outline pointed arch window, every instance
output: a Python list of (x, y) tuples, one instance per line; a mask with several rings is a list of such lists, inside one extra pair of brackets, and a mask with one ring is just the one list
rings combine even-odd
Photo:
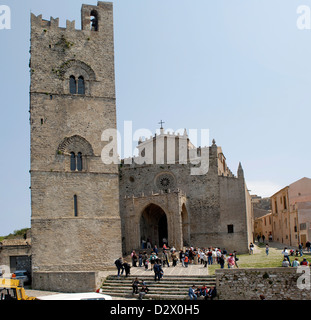
[(75, 76), (70, 76), (70, 94), (76, 94), (77, 92), (77, 87), (76, 80)]
[(83, 75), (82, 77), (81, 75), (78, 79), (78, 94), (84, 95), (85, 93), (85, 83)]

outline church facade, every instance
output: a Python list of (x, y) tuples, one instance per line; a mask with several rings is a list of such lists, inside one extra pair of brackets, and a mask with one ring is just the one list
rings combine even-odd
[[(31, 15), (31, 54), (30, 65), (31, 77), (30, 100), (31, 154), (31, 209), (32, 263), (34, 288), (55, 290), (48, 281), (50, 275), (90, 271), (103, 271), (112, 266), (116, 258), (135, 249), (140, 250), (148, 240), (160, 247), (164, 241), (180, 250), (185, 246), (216, 246), (245, 253), (252, 238), (252, 226), (250, 198), (245, 183), (243, 170), (241, 164), (235, 177), (228, 168), (221, 148), (214, 143), (208, 147), (209, 171), (203, 175), (191, 175), (190, 171), (195, 166), (187, 155), (196, 151), (198, 156), (203, 150), (194, 148), (186, 133), (182, 135), (167, 134), (162, 130), (160, 135), (139, 143), (138, 148), (140, 157), (157, 157), (156, 146), (158, 141), (163, 141), (165, 147), (160, 162), (135, 164), (125, 159), (121, 164), (103, 164), (101, 153), (107, 142), (101, 141), (102, 133), (107, 129), (116, 129), (116, 106), (114, 56), (113, 11), (112, 3), (99, 1), (97, 6), (82, 5), (82, 30), (75, 29), (75, 21), (67, 21), (66, 29), (59, 27), (59, 19), (42, 20), (42, 16)], [(185, 142), (187, 158), (182, 160), (167, 151), (167, 140), (178, 146)]]
[[(139, 151), (137, 156), (143, 159), (124, 160), (120, 167), (120, 208), (122, 228), (123, 252), (128, 253), (135, 249), (144, 248), (149, 241), (152, 247), (156, 245), (162, 247), (165, 241), (170, 246), (180, 249), (191, 246), (204, 248), (209, 247), (217, 247), (242, 253), (247, 252), (249, 243), (252, 242), (252, 216), (251, 199), (246, 186), (242, 167), (240, 163), (236, 177), (226, 165), (226, 159), (221, 148), (217, 146), (215, 140), (211, 147), (195, 148), (189, 139), (186, 130), (183, 135), (167, 133), (162, 128), (160, 134), (140, 142), (137, 147)], [(191, 170), (202, 165), (203, 153), (208, 156), (208, 170), (202, 174), (192, 174)], [(186, 161), (181, 161), (178, 150), (184, 140), (186, 148)], [(163, 141), (162, 148), (157, 147)], [(195, 153), (195, 157), (190, 156)]]

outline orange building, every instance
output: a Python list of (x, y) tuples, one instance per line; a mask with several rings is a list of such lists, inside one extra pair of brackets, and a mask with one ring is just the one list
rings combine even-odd
[(273, 240), (283, 243), (290, 246), (297, 246), (300, 242), (305, 246), (307, 241), (311, 240), (311, 179), (307, 178), (302, 178), (277, 192), (271, 197), (272, 215), (272, 230)]

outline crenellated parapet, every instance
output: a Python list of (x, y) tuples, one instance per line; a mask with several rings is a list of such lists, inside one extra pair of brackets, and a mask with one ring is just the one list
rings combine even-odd
[[(37, 16), (35, 14), (31, 13), (31, 25), (34, 26), (44, 28), (60, 28), (59, 24), (59, 18), (56, 18), (50, 17), (50, 20), (43, 19), (41, 14)], [(61, 29), (65, 30), (66, 29), (70, 31), (74, 30), (76, 29), (76, 25), (75, 20), (71, 21), (70, 20), (66, 20), (66, 28), (61, 28)]]

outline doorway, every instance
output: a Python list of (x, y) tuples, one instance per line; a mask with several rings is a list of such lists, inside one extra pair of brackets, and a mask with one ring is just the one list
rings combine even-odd
[(149, 204), (143, 211), (141, 216), (140, 223), (140, 235), (141, 239), (140, 244), (144, 241), (148, 242), (149, 239), (152, 249), (156, 244), (159, 249), (163, 246), (165, 239), (168, 246), (168, 225), (167, 218), (166, 214), (162, 208), (154, 204)]

